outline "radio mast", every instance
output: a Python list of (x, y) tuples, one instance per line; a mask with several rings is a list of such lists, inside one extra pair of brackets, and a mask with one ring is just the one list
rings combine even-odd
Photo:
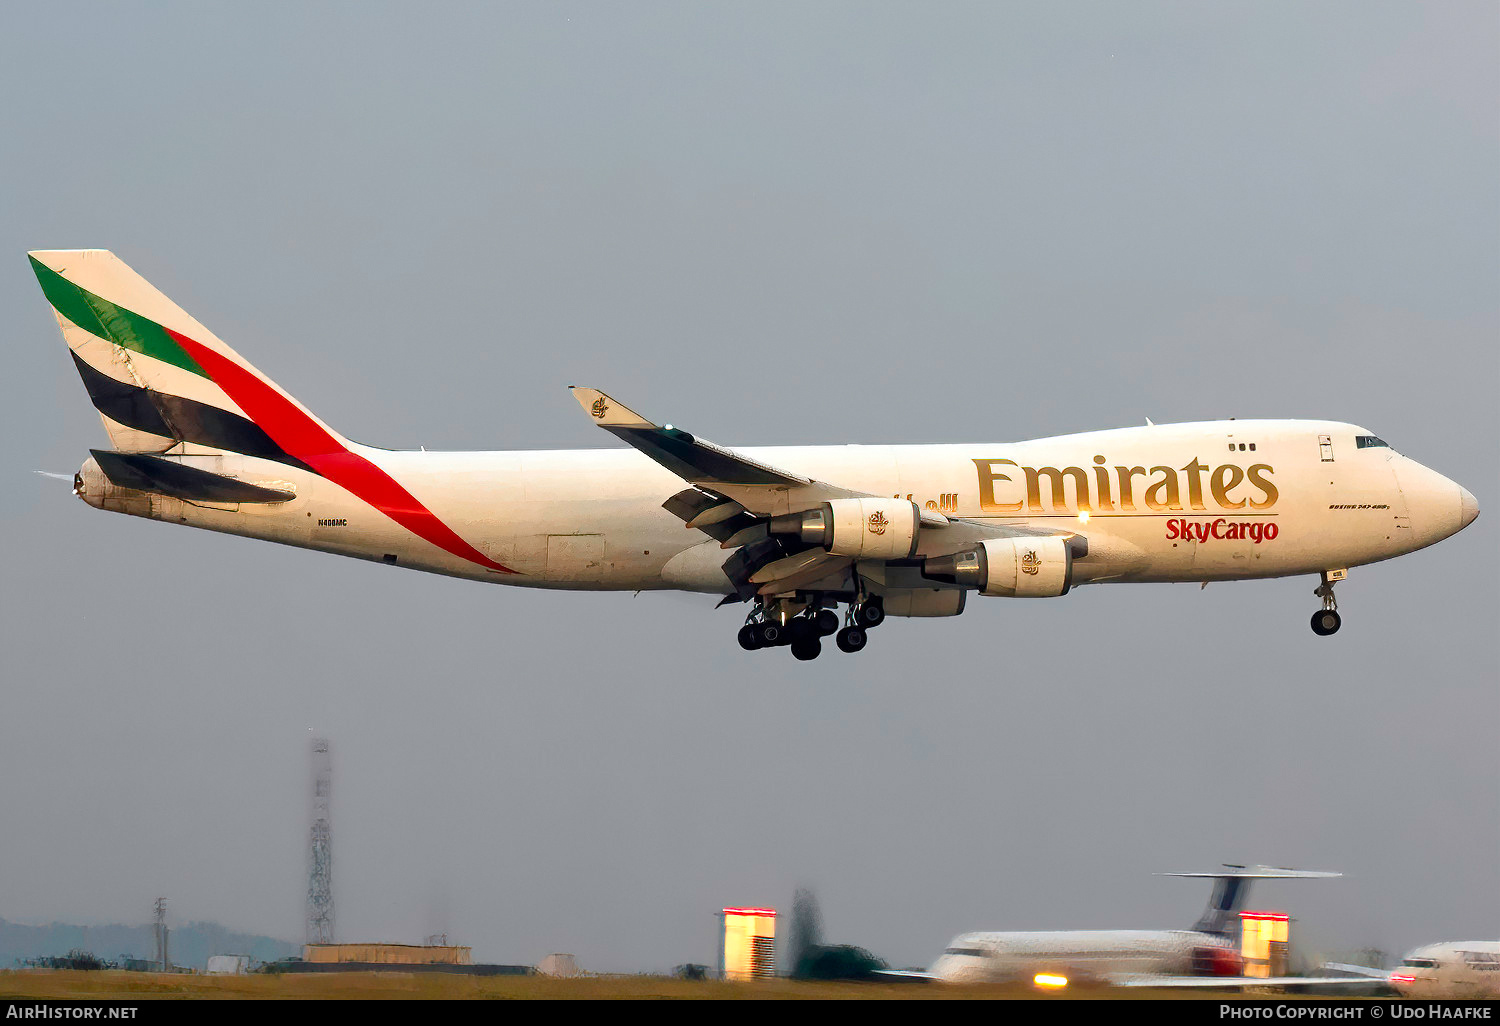
[(325, 944), (334, 942), (334, 907), (331, 885), (332, 870), (330, 808), (331, 786), (331, 758), (327, 738), (314, 737), (311, 741), (311, 762), (313, 777), (312, 825), (310, 833), (309, 864), (310, 868), (307, 912), (306, 939), (308, 943)]

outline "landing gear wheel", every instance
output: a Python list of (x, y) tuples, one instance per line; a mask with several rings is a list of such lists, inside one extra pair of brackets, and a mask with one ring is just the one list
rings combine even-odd
[(816, 636), (810, 636), (794, 641), (791, 646), (793, 656), (798, 660), (805, 661), (816, 659), (821, 652), (822, 647), (821, 642)]
[(757, 624), (746, 624), (738, 631), (738, 642), (743, 649), (750, 651), (759, 649), (762, 645), (757, 630)]
[(850, 626), (838, 631), (836, 638), (836, 643), (840, 650), (847, 653), (854, 653), (863, 649), (867, 642), (867, 634), (862, 628)]
[(858, 606), (854, 618), (858, 626), (868, 629), (875, 627), (881, 624), (885, 618), (882, 601), (878, 598), (873, 598)]
[(1319, 636), (1328, 636), (1337, 632), (1341, 624), (1341, 619), (1337, 611), (1337, 602), (1334, 592), (1334, 585), (1345, 578), (1347, 571), (1343, 569), (1336, 569), (1322, 572), (1320, 586), (1314, 590), (1314, 595), (1323, 601), (1323, 609), (1312, 616), (1311, 623), (1312, 630)]
[(753, 626), (755, 631), (760, 647), (773, 647), (786, 643), (787, 633), (781, 625), (773, 621), (765, 621)]
[(1313, 632), (1320, 636), (1328, 636), (1338, 632), (1342, 621), (1336, 610), (1328, 609), (1317, 611), (1312, 617), (1311, 624)]
[(817, 612), (813, 622), (821, 636), (828, 636), (837, 633), (839, 629), (839, 615), (831, 609), (824, 609)]

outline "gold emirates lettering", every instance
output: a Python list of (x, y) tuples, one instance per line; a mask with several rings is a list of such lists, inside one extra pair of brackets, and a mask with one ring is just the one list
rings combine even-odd
[[(1196, 458), (1182, 468), (1107, 466), (1105, 456), (1096, 455), (1091, 468), (1022, 466), (1009, 459), (975, 459), (981, 513), (1021, 515), (1079, 511), (1102, 512), (1138, 512), (1142, 505), (1151, 512), (1206, 510), (1210, 500), (1216, 509), (1267, 509), (1275, 505), (1279, 494), (1271, 479), (1274, 469), (1268, 464), (1254, 464), (1245, 469), (1233, 463), (1210, 467)], [(1014, 494), (1024, 482), (1025, 498), (1008, 501), (997, 497), (997, 482), (1012, 483), (1003, 493)], [(1236, 491), (1248, 483), (1250, 491)], [(1003, 469), (1013, 468), (1015, 476)]]

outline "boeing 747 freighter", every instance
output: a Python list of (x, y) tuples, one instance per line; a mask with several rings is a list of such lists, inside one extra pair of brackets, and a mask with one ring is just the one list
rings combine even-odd
[(889, 616), (955, 616), (970, 597), (1056, 598), (1083, 584), (1224, 581), (1297, 575), (1318, 577), (1312, 630), (1329, 636), (1341, 627), (1333, 588), (1354, 567), (1413, 552), (1459, 532), (1479, 513), (1473, 494), (1354, 424), (1314, 420), (1232, 420), (1125, 428), (1015, 442), (921, 445), (844, 445), (729, 450), (670, 424), (658, 425), (595, 388), (572, 389), (587, 416), (630, 448), (556, 451), (435, 452), (386, 450), (356, 443), (339, 434), (107, 250), (55, 250), (30, 253), (32, 266), (112, 443), (83, 462), (74, 492), (93, 507), (441, 574), (521, 587), (628, 591), (672, 589), (709, 594), (748, 609), (738, 642), (748, 650), (787, 645), (798, 659), (814, 659), (829, 635), (845, 653), (865, 648), (868, 631)]

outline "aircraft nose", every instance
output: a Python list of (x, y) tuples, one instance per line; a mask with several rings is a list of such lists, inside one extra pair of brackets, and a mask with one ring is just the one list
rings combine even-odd
[(1460, 497), (1460, 529), (1466, 527), (1475, 520), (1479, 513), (1479, 508), (1476, 500), (1472, 493), (1460, 485), (1459, 489)]
[(1460, 531), (1477, 516), (1478, 508), (1474, 497), (1454, 481), (1409, 458), (1401, 457), (1394, 467), (1398, 484), (1408, 509), (1413, 539), (1417, 548), (1432, 544)]

